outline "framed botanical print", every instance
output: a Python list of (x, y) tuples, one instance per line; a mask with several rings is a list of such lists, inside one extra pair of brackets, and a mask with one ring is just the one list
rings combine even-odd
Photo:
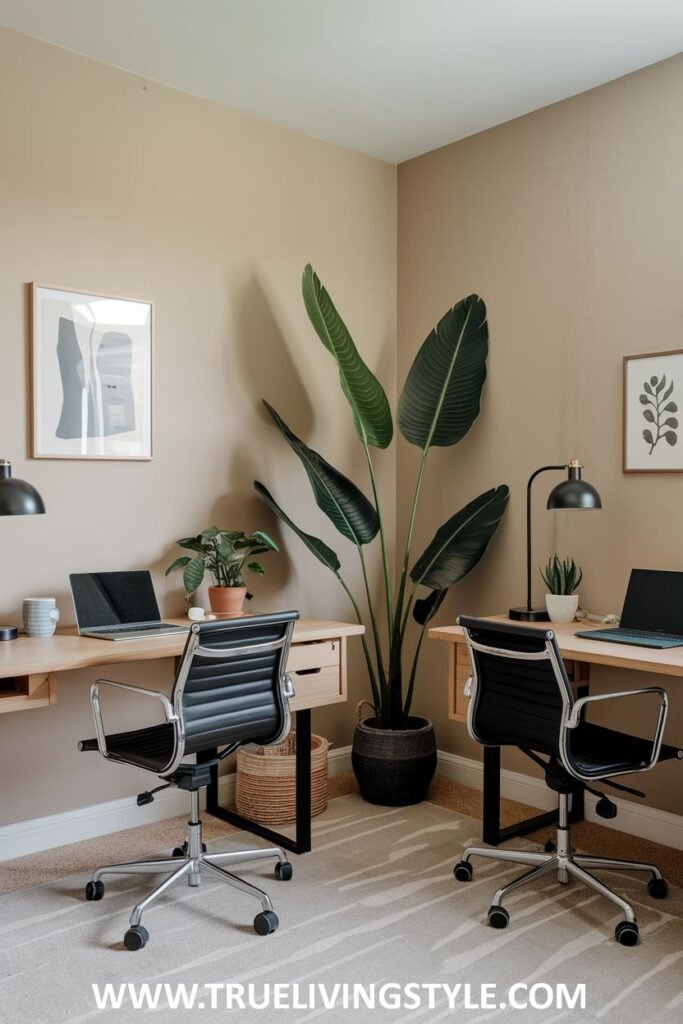
[(152, 376), (153, 308), (150, 302), (80, 292), (31, 284), (31, 338), (33, 458), (143, 460), (152, 458)]
[(673, 351), (630, 356), (624, 357), (623, 434), (623, 472), (683, 472), (683, 437), (680, 427), (683, 398), (683, 349)]

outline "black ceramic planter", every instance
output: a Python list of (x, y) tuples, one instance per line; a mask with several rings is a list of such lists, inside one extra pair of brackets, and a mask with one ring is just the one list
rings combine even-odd
[(416, 717), (408, 717), (405, 728), (400, 730), (389, 730), (381, 728), (376, 718), (370, 718), (358, 723), (355, 730), (352, 749), (352, 765), (362, 795), (367, 802), (391, 806), (404, 806), (421, 802), (425, 798), (436, 769), (437, 759), (436, 740), (432, 723), (427, 719)]

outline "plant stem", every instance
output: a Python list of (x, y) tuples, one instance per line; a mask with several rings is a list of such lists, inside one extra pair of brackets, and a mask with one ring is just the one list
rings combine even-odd
[(422, 453), (421, 462), (416, 484), (404, 554), (401, 576), (395, 611), (395, 621), (401, 621), (407, 574), (419, 497), (429, 449), (425, 447)]
[(422, 626), (416, 648), (410, 675), (406, 699), (403, 710), (404, 716), (408, 716), (411, 708), (418, 661), (427, 624), (428, 624), (428, 618)]
[(377, 626), (368, 578), (366, 565), (362, 547), (362, 545), (357, 546), (361, 564), (370, 617), (374, 640), (377, 664), (379, 688), (383, 698), (386, 693), (387, 682), (384, 667), (381, 642)]
[[(379, 692), (376, 679), (375, 672), (365, 635), (364, 632), (361, 636), (362, 644), (366, 661), (375, 708), (378, 714), (381, 705)], [(361, 613), (357, 603), (352, 593), (344, 580), (339, 573), (335, 573), (338, 579), (350, 600), (354, 609), (358, 623), (363, 626)]]
[(413, 601), (417, 586), (417, 583), (413, 582), (408, 597), (400, 629), (401, 639), (405, 632), (406, 627)]
[(374, 468), (368, 444), (364, 440), (364, 447), (368, 464), (375, 506), (378, 516), (383, 565), (388, 634), (390, 639), (393, 629), (393, 581), (390, 569), (383, 519)]

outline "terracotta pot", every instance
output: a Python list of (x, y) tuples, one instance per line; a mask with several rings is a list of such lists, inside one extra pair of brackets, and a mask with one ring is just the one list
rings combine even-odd
[(219, 587), (211, 586), (208, 588), (211, 610), (218, 614), (230, 616), (238, 616), (242, 614), (243, 606), (247, 591), (247, 587)]

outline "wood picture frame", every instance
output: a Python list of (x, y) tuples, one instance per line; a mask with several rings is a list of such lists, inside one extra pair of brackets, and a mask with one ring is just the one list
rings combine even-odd
[(31, 453), (33, 458), (145, 461), (153, 457), (153, 406), (154, 306), (150, 301), (30, 283)]
[(623, 444), (622, 469), (624, 473), (683, 473), (683, 432), (680, 427), (683, 404), (683, 349), (669, 351), (630, 355), (623, 357)]

